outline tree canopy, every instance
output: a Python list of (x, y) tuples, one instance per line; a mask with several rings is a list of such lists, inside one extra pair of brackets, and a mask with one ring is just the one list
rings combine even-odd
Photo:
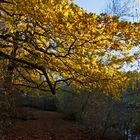
[(8, 65), (8, 72), (13, 79), (12, 80), (13, 85), (16, 85), (37, 88), (44, 90), (50, 90), (52, 94), (55, 94), (56, 89), (59, 87), (60, 83), (64, 82), (68, 85), (71, 85), (78, 89), (85, 89), (91, 91), (91, 92), (98, 89), (104, 93), (118, 96), (120, 91), (126, 87), (129, 79), (127, 78), (126, 74), (121, 71), (121, 69), (125, 63), (131, 63), (140, 56), (140, 52), (136, 52), (133, 56), (130, 51), (140, 44), (140, 23), (134, 23), (121, 21), (116, 17), (112, 17), (105, 14), (97, 15), (93, 13), (88, 13), (76, 5), (74, 1), (62, 0), (8, 0), (0, 4), (1, 17), (1, 21), (5, 27), (0, 28), (0, 58), (3, 62), (3, 65)]

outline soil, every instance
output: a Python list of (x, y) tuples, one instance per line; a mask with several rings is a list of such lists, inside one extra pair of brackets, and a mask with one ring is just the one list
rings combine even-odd
[(0, 140), (94, 140), (93, 136), (91, 131), (87, 129), (82, 125), (78, 123), (79, 122), (65, 120), (63, 114), (58, 112), (44, 111), (32, 108), (26, 107), (27, 108), (22, 108), (26, 114), (26, 115), (23, 116), (28, 116), (25, 119), (19, 120), (12, 125), (3, 136), (1, 136)]

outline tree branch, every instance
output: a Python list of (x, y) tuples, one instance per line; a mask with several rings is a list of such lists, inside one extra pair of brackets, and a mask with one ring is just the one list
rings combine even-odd
[(0, 57), (7, 59), (9, 59), (20, 63), (25, 64), (34, 69), (37, 69), (42, 71), (45, 77), (47, 82), (52, 94), (54, 95), (55, 93), (55, 88), (54, 90), (53, 85), (50, 80), (47, 74), (46, 69), (42, 66), (37, 65), (39, 64), (34, 64), (30, 62), (20, 59), (16, 58), (14, 58), (6, 54), (1, 51), (0, 52)]

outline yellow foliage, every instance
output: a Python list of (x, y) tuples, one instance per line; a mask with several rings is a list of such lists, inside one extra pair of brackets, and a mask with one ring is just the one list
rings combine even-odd
[[(87, 89), (91, 92), (96, 89), (100, 89), (104, 93), (109, 94), (113, 94), (114, 96), (118, 96), (120, 91), (125, 88), (127, 84), (127, 80), (126, 76), (122, 74), (119, 69), (122, 67), (124, 62), (129, 61), (137, 58), (140, 54), (134, 55), (137, 57), (130, 57), (130, 50), (140, 43), (140, 23), (135, 24), (121, 21), (105, 14), (98, 16), (92, 13), (88, 13), (74, 4), (74, 1), (62, 0), (11, 0), (12, 4), (2, 4), (0, 7), (6, 10), (8, 13), (2, 12), (2, 18), (8, 29), (8, 33), (13, 33), (20, 32), (19, 37), (18, 44), (20, 45), (19, 50), (25, 50), (23, 51), (18, 51), (17, 57), (30, 62), (41, 65), (45, 66), (47, 72), (49, 73), (52, 84), (54, 81), (54, 77), (50, 75), (58, 75), (58, 77), (69, 78), (73, 79), (69, 81), (73, 86), (79, 89)], [(35, 76), (31, 75), (31, 77), (37, 78)], [(120, 54), (119, 56), (118, 53), (123, 55), (123, 58)]]

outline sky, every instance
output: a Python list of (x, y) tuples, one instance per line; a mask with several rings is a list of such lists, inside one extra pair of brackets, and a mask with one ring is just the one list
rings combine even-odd
[(89, 12), (93, 12), (99, 14), (103, 11), (106, 4), (106, 0), (75, 0), (78, 6), (79, 6), (83, 8)]
[[(108, 2), (108, 0), (76, 0), (74, 1), (78, 4), (77, 5), (83, 8), (89, 12), (92, 12), (98, 14), (102, 13), (105, 9), (106, 6)], [(140, 13), (140, 0), (135, 0), (134, 6), (136, 6), (136, 8)]]

